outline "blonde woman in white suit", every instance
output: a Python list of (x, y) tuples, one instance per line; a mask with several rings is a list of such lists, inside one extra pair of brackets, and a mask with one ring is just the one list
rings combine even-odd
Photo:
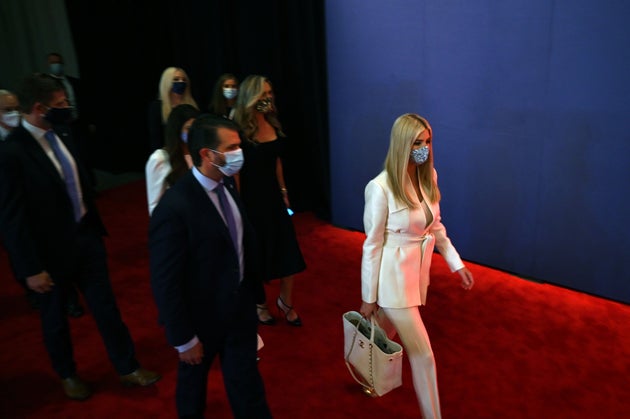
[(452, 272), (458, 272), (463, 289), (471, 289), (474, 283), (473, 275), (465, 266), (447, 235), (440, 216), (440, 193), (437, 183), (437, 174), (433, 165), (432, 130), (427, 120), (416, 114), (404, 114), (396, 119), (391, 130), (390, 145), (385, 162), (385, 169), (367, 184), (365, 192), (364, 224), (366, 239), (363, 246), (362, 265), (362, 297), (361, 314), (367, 318), (376, 315), (380, 325), (392, 336), (397, 332), (410, 361), (413, 377), (413, 383), (422, 414), (425, 419), (441, 418), (435, 363), (428, 335), (418, 307), (425, 304), (429, 282), (429, 272), (434, 246), (438, 248)]

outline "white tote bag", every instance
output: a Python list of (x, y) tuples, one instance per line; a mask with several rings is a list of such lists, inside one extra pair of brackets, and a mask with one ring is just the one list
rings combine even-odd
[(365, 391), (372, 395), (381, 396), (402, 385), (402, 366), (403, 350), (401, 345), (389, 339), (382, 328), (375, 322), (375, 316), (371, 316), (371, 322), (364, 318), (359, 312), (350, 311), (343, 314), (344, 340), (344, 350), (346, 366), (355, 380), (362, 385)]

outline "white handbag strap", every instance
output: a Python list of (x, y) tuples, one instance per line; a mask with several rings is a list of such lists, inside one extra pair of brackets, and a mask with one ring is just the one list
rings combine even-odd
[(355, 381), (367, 390), (373, 395), (375, 391), (373, 383), (373, 371), (372, 348), (374, 344), (374, 332), (375, 326), (374, 315), (371, 318), (371, 328), (369, 348), (369, 361), (370, 371), (369, 375), (370, 383), (366, 383), (359, 379), (355, 373), (354, 370), (349, 361), (349, 357), (352, 352), (355, 345), (357, 335), (359, 331), (359, 327), (361, 323), (364, 319), (363, 317), (356, 323), (352, 343), (345, 357), (345, 362), (348, 369)]

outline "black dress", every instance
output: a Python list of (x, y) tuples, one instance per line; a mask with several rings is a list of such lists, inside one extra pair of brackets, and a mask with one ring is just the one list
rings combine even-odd
[(278, 157), (282, 157), (285, 146), (285, 138), (280, 138), (272, 141), (261, 143), (244, 140), (241, 145), (244, 153), (244, 165), (240, 172), (240, 190), (242, 199), (246, 208), (248, 217), (254, 226), (258, 241), (259, 257), (262, 267), (262, 278), (266, 281), (282, 278), (305, 270), (306, 265), (297, 240), (292, 220), (287, 211), (276, 175), (276, 162)]

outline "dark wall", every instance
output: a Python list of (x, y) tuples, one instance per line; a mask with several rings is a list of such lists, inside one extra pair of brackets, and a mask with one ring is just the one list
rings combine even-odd
[(331, 176), (332, 221), (339, 225), (362, 230), (363, 188), (382, 168), (392, 123), (401, 113), (414, 112), (426, 116), (433, 126), (435, 162), (443, 195), (442, 216), (453, 242), (465, 259), (529, 277), (620, 301), (630, 302), (630, 265), (626, 262), (630, 243), (630, 200), (627, 190), (630, 179), (630, 135), (626, 126), (630, 108), (629, 4), (613, 0), (560, 2), (542, 0), (507, 2), (488, 0), (471, 2), (413, 1), (372, 2), (326, 1), (330, 106)]
[(67, 8), (83, 82), (89, 93), (90, 107), (97, 121), (97, 138), (91, 152), (95, 167), (110, 171), (142, 171), (149, 154), (146, 115), (148, 103), (156, 97), (161, 73), (168, 66), (184, 67), (190, 78), (193, 94), (200, 107), (205, 110), (216, 78), (224, 72), (234, 73), (242, 80), (249, 74), (267, 75), (273, 83), (281, 121), (290, 140), (289, 156), (284, 165), (292, 204), (296, 210), (313, 210), (325, 217), (329, 217), (327, 153), (326, 72), (323, 3), (317, 2), (219, 0), (156, 1), (146, 2), (127, 1), (87, 2), (79, 0), (66, 0)]

